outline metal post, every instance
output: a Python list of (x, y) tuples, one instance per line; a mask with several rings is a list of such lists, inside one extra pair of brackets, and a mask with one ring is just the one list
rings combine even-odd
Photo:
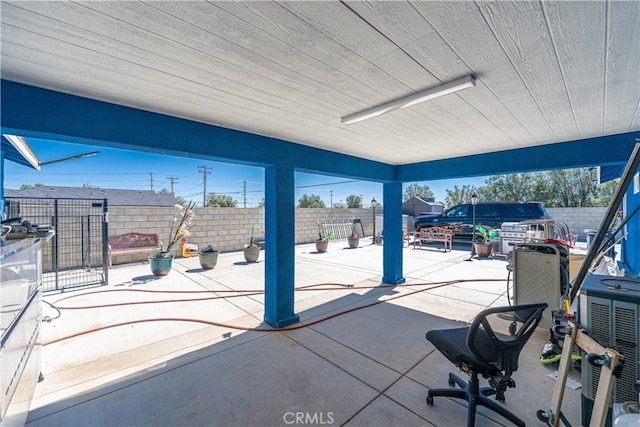
[(372, 245), (375, 244), (376, 244), (376, 224), (375, 207), (377, 202), (374, 197), (371, 201), (371, 204), (373, 212), (373, 228), (372, 241)]
[(474, 256), (476, 255), (474, 242), (475, 244), (476, 226), (476, 217), (475, 219), (476, 206), (478, 201), (478, 197), (475, 192), (474, 192), (471, 197), (472, 211), (472, 222), (473, 224), (471, 244), (471, 252), (470, 256), (467, 260), (467, 261), (471, 261)]

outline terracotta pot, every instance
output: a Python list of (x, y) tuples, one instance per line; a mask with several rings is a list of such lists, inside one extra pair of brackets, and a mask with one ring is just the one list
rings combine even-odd
[(357, 248), (359, 244), (359, 238), (357, 237), (348, 237), (348, 243), (350, 248)]
[(327, 240), (316, 240), (315, 243), (316, 251), (322, 253), (327, 251), (329, 241)]
[(250, 248), (246, 247), (243, 249), (244, 253), (244, 257), (246, 261), (252, 263), (257, 262), (260, 252), (260, 248)]
[(490, 256), (492, 252), (492, 244), (490, 243), (474, 243), (475, 252), (478, 257), (482, 257), (485, 258)]
[(172, 266), (172, 262), (174, 258), (174, 255), (169, 255), (166, 257), (156, 257), (152, 256), (148, 257), (148, 259), (152, 274), (156, 276), (164, 276), (168, 275), (171, 270)]
[(212, 252), (200, 252), (198, 255), (200, 264), (203, 269), (212, 269), (216, 266), (218, 258), (219, 251), (214, 251)]

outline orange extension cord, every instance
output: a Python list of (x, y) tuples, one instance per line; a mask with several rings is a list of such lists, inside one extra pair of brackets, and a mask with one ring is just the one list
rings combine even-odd
[[(198, 301), (232, 298), (235, 297), (259, 295), (265, 291), (245, 290), (216, 290), (194, 291), (174, 291), (131, 289), (117, 289), (115, 290), (105, 290), (67, 296), (56, 301), (52, 306), (60, 310), (70, 310), (91, 309), (130, 305)], [(297, 287), (294, 291), (317, 291), (321, 290), (362, 289), (409, 287), (418, 286), (430, 286), (427, 288), (419, 289), (403, 294), (394, 296), (332, 314), (323, 318), (282, 328), (260, 327), (246, 327), (200, 319), (182, 318), (157, 318), (132, 320), (94, 328), (44, 342), (43, 345), (49, 345), (72, 338), (108, 329), (139, 323), (170, 321), (179, 322), (192, 322), (238, 330), (264, 332), (271, 332), (295, 330), (311, 326), (339, 316), (400, 298), (458, 283), (477, 282), (485, 282), (506, 281), (503, 279), (458, 279), (449, 281), (395, 285), (355, 286), (336, 283), (326, 283)], [(238, 295), (214, 296), (199, 298), (173, 299), (167, 300), (128, 302), (88, 306), (57, 306), (59, 302), (73, 298), (99, 293), (110, 293), (113, 292), (138, 292), (176, 294), (225, 293), (234, 293)]]

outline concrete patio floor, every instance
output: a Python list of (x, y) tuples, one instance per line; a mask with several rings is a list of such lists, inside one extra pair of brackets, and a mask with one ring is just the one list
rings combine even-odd
[[(436, 398), (433, 407), (425, 404), (427, 388), (447, 387), (447, 372), (459, 372), (424, 338), (427, 330), (459, 326), (487, 307), (506, 305), (506, 259), (499, 257), (469, 261), (469, 247), (464, 245), (444, 254), (439, 245), (424, 249), (404, 248), (404, 272), (407, 283), (400, 286), (381, 286), (382, 247), (362, 242), (358, 249), (348, 249), (345, 241), (332, 241), (328, 253), (316, 253), (313, 244), (296, 245), (296, 281), (295, 308), (302, 322), (294, 329), (273, 332), (263, 323), (264, 253), (258, 263), (247, 265), (241, 252), (221, 253), (216, 269), (201, 270), (197, 258), (176, 259), (170, 275), (160, 278), (151, 275), (146, 262), (112, 267), (108, 286), (45, 296), (45, 300), (60, 308), (61, 316), (43, 325), (42, 373), (45, 379), (37, 385), (27, 422), (28, 426), (281, 426), (294, 425), (403, 426), (466, 426), (465, 403), (449, 398)], [(539, 327), (520, 357), (520, 368), (514, 375), (517, 387), (506, 392), (506, 405), (529, 425), (544, 425), (535, 417), (538, 409), (549, 410), (555, 381), (546, 376), (557, 368), (539, 363), (540, 354), (550, 332)], [(573, 425), (580, 425), (580, 390), (566, 389), (562, 411)], [(505, 419), (481, 408), (477, 426), (510, 425)], [(45, 304), (44, 316), (57, 317), (57, 312)], [(580, 381), (579, 374), (573, 370), (570, 378)]]

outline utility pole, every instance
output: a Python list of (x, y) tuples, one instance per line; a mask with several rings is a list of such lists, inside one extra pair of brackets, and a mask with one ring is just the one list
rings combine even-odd
[(171, 190), (170, 190), (173, 195), (175, 195), (174, 192), (174, 182), (178, 180), (180, 178), (176, 177), (166, 177), (166, 179), (170, 181)]
[(245, 179), (243, 182), (243, 197), (244, 203), (243, 201), (244, 207), (245, 209), (246, 207), (247, 197), (247, 182)]
[(204, 181), (203, 179), (204, 184), (203, 205), (203, 207), (206, 206), (206, 202), (207, 190), (206, 191), (207, 174), (210, 174), (211, 172), (212, 171), (208, 170), (206, 165), (200, 165), (199, 167), (198, 165), (199, 171), (199, 172), (203, 173)]
[(149, 173), (150, 177), (150, 190), (154, 191), (153, 190), (153, 173)]
[(330, 208), (333, 208), (333, 190), (330, 190)]

